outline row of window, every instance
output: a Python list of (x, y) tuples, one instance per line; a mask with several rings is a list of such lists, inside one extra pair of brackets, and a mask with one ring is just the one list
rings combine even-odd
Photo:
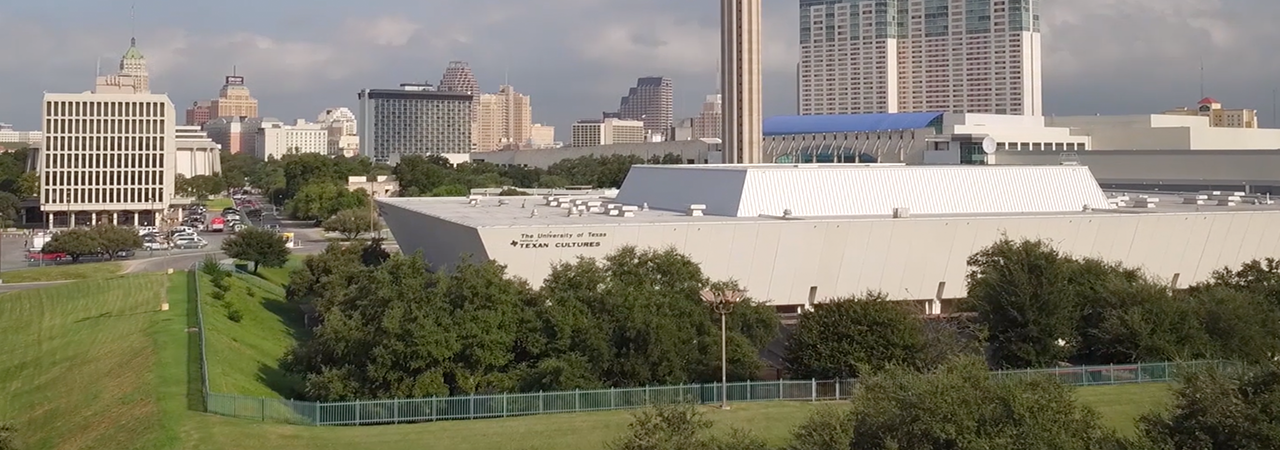
[(49, 135), (74, 134), (89, 135), (164, 135), (166, 131), (166, 121), (162, 119), (138, 119), (134, 118), (118, 119), (67, 119), (51, 118), (45, 120), (45, 132)]
[(56, 170), (54, 171), (44, 171), (42, 175), (42, 185), (48, 187), (87, 187), (91, 186), (112, 187), (135, 186), (164, 186), (164, 172), (160, 170), (74, 170), (68, 171)]
[(106, 152), (111, 153), (152, 152), (159, 153), (164, 152), (166, 144), (165, 138), (161, 136), (111, 136), (92, 135), (88, 136), (45, 136), (44, 154), (55, 154), (67, 152)]
[(165, 195), (163, 187), (68, 187), (64, 188), (46, 187), (42, 189), (41, 204), (70, 204), (101, 203), (129, 204), (156, 203), (163, 204), (169, 198)]
[(45, 117), (122, 118), (166, 118), (168, 104), (163, 102), (140, 102), (106, 101), (92, 100), (94, 101), (45, 101)]

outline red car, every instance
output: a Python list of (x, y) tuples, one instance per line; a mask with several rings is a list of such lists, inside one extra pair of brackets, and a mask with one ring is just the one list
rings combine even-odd
[(44, 261), (61, 261), (67, 258), (66, 253), (52, 253), (32, 252), (27, 253), (27, 261), (32, 262), (43, 260)]

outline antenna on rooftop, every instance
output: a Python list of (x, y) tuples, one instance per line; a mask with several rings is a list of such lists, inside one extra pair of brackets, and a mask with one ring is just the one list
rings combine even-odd
[(131, 4), (130, 13), (131, 39), (131, 47), (136, 47), (136, 18), (135, 14), (136, 4)]
[(1203, 57), (1201, 57), (1200, 62), (1200, 73), (1199, 71), (1200, 79), (1200, 84), (1199, 82), (1200, 90), (1200, 98), (1205, 98), (1205, 85), (1204, 68), (1204, 64)]

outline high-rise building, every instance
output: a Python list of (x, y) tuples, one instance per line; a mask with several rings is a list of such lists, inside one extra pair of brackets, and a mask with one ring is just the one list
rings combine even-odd
[[(482, 92), (472, 70), (466, 61), (450, 61), (443, 72), (437, 91), (468, 93), (478, 97)], [(472, 148), (476, 149), (480, 147), (478, 140), (480, 135), (479, 124), (479, 102), (473, 100), (471, 113), (472, 123), (471, 130)]]
[(507, 148), (517, 148), (526, 144), (530, 137), (532, 122), (532, 114), (529, 96), (518, 93), (510, 85), (502, 85), (497, 93), (476, 96), (478, 116), (477, 121), (476, 151), (492, 151)]
[(693, 126), (692, 139), (721, 139), (721, 131), (723, 123), (723, 112), (722, 98), (720, 94), (707, 96), (698, 115), (693, 121)]
[(214, 118), (212, 114), (211, 101), (196, 101), (185, 111), (186, 125), (200, 127), (212, 120)]
[(761, 0), (721, 0), (721, 86), (723, 123), (721, 133), (724, 162), (736, 164), (757, 164), (763, 162), (762, 102), (761, 77)]
[(605, 118), (601, 119), (586, 119), (580, 120), (572, 125), (571, 134), (571, 147), (588, 147), (605, 145), (642, 143), (646, 141), (646, 132), (644, 122), (614, 118)]
[(380, 162), (389, 162), (405, 155), (467, 153), (472, 152), (472, 107), (474, 103), (474, 95), (464, 92), (448, 92), (440, 91), (426, 84), (402, 84), (400, 89), (369, 89), (359, 92), (360, 107), (357, 119), (361, 146), (360, 153)]
[(258, 159), (266, 160), (271, 158), (280, 159), (287, 155), (311, 153), (325, 155), (329, 154), (329, 125), (318, 123), (310, 123), (300, 119), (292, 125), (287, 125), (278, 120), (270, 118), (264, 118), (256, 132), (254, 154)]
[(1258, 128), (1257, 111), (1252, 109), (1224, 109), (1221, 103), (1210, 97), (1205, 97), (1200, 101), (1195, 109), (1181, 107), (1166, 111), (1162, 114), (1171, 115), (1198, 116), (1207, 117), (1211, 127), (1235, 128)]
[(329, 147), (328, 153), (332, 156), (344, 156), (348, 157), (355, 156), (359, 153), (359, 143), (358, 128), (356, 116), (352, 111), (345, 107), (328, 108), (318, 116), (317, 122), (325, 125), (328, 131)]
[(1041, 115), (1042, 107), (1039, 0), (800, 0), (800, 20), (799, 115), (936, 111), (941, 112)]
[(623, 119), (640, 121), (644, 123), (646, 132), (650, 135), (662, 136), (666, 140), (673, 124), (673, 85), (671, 79), (664, 77), (655, 76), (639, 78), (635, 87), (630, 88), (628, 94), (621, 99), (618, 113), (619, 117)]
[(237, 75), (233, 75), (224, 77), (224, 83), (217, 98), (210, 101), (211, 118), (232, 117), (245, 117), (250, 118), (259, 117), (258, 100), (252, 97), (249, 89), (245, 84), (245, 78)]
[(149, 82), (149, 74), (146, 60), (142, 53), (137, 49), (136, 42), (136, 38), (131, 38), (129, 48), (121, 59), (119, 66), (119, 74), (129, 76), (135, 80), (135, 85), (139, 93), (150, 93)]
[(176, 115), (174, 107), (166, 95), (149, 93), (146, 62), (136, 45), (136, 39), (131, 39), (131, 46), (122, 58), (120, 74), (96, 77), (94, 91), (77, 94), (45, 94), (42, 106), (43, 142), (36, 164), (40, 180), (39, 202), (50, 228), (103, 223), (126, 225), (158, 225), (174, 194), (176, 143), (175, 135)]

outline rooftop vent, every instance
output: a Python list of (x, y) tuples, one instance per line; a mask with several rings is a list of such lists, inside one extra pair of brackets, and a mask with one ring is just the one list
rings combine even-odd
[(782, 216), (784, 218), (791, 218), (794, 214), (792, 210), (788, 208), (789, 209), (784, 209)]
[(1206, 191), (1201, 191), (1199, 194), (1208, 196), (1208, 200), (1209, 200), (1218, 206), (1234, 206), (1241, 202), (1243, 196), (1248, 195), (1243, 192)]
[(897, 207), (892, 209), (892, 218), (910, 218), (910, 208), (906, 207)]
[(706, 204), (691, 204), (688, 208), (688, 216), (703, 216), (706, 208)]
[(1140, 195), (1134, 203), (1133, 206), (1135, 208), (1155, 208), (1160, 199), (1157, 197), (1151, 197), (1144, 195)]

